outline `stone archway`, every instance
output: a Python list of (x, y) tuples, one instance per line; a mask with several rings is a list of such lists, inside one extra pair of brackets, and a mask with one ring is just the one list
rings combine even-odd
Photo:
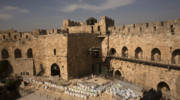
[(60, 78), (60, 75), (61, 77), (60, 70), (59, 66), (55, 63), (51, 65), (51, 76), (59, 76)]
[(117, 69), (114, 73), (114, 77), (117, 79), (121, 79), (122, 77), (122, 73), (118, 70)]
[(157, 91), (161, 91), (162, 95), (162, 100), (170, 100), (171, 95), (170, 90), (170, 89), (169, 85), (165, 82), (161, 81), (163, 82), (159, 82), (159, 84), (157, 86)]

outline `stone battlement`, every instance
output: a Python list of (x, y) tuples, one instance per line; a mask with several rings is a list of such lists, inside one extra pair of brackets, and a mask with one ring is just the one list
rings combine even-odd
[(130, 34), (128, 33), (133, 34), (133, 33), (135, 34), (139, 33), (144, 34), (148, 33), (152, 34), (150, 33), (155, 34), (163, 34), (168, 33), (173, 35), (180, 34), (179, 32), (180, 30), (180, 19), (177, 19), (175, 20), (162, 21), (158, 22), (150, 22), (139, 24), (131, 24), (118, 26), (110, 27), (109, 28), (110, 33), (119, 34)]

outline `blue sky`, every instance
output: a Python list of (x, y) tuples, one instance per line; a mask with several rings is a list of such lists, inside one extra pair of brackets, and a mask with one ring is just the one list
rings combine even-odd
[(40, 28), (45, 28), (49, 29), (54, 28), (60, 28), (60, 27), (62, 23), (63, 19), (70, 19), (78, 21), (83, 21), (89, 17), (93, 16), (99, 19), (101, 15), (102, 16), (108, 16), (114, 19), (117, 26), (118, 25), (123, 24), (138, 23), (150, 21), (154, 21), (167, 20), (171, 19), (180, 18), (180, 0), (0, 0), (0, 30), (4, 30), (12, 28), (16, 29), (20, 31), (32, 31), (33, 29)]

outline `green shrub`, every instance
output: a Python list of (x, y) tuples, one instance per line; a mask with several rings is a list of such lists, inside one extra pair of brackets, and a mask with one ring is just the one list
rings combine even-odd
[(21, 82), (19, 81), (21, 80), (17, 80), (9, 79), (11, 80), (7, 80), (5, 83), (5, 86), (10, 90), (16, 90), (19, 86)]

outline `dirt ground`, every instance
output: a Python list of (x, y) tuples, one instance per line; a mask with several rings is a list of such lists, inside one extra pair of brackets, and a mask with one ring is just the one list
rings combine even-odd
[[(84, 99), (76, 97), (70, 96), (66, 94), (62, 93), (55, 93), (49, 92), (43, 93), (46, 91), (41, 92), (43, 91), (39, 92), (41, 91), (36, 91), (38, 92), (35, 92), (26, 96), (22, 97), (16, 100), (84, 100)], [(86, 100), (120, 100), (116, 98), (118, 97), (113, 97), (112, 95), (108, 95), (104, 93), (103, 94), (97, 97), (90, 97)]]

